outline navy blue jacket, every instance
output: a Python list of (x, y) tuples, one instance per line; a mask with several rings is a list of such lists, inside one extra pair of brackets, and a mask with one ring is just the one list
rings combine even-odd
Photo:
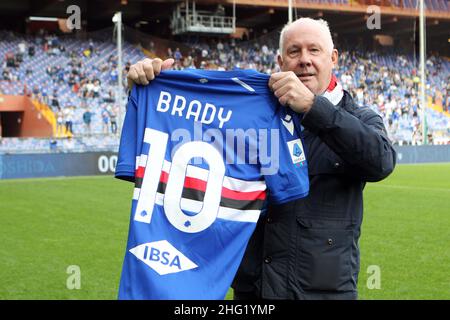
[(246, 252), (232, 286), (237, 294), (247, 295), (254, 298), (275, 299), (356, 299), (360, 257), (358, 244), (363, 216), (363, 192), (366, 182), (375, 182), (386, 178), (395, 168), (396, 154), (389, 139), (381, 117), (368, 107), (360, 107), (356, 105), (350, 95), (344, 91), (344, 96), (336, 107), (324, 97), (317, 96), (311, 109), (303, 118), (305, 151), (308, 163), (310, 183), (310, 193), (308, 197), (276, 206), (269, 206), (267, 215), (259, 219), (256, 229), (247, 247)]

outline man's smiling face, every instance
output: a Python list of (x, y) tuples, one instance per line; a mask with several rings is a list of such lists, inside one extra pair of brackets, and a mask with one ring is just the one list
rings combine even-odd
[(293, 71), (307, 88), (308, 88), (315, 94), (322, 94), (327, 88), (331, 80), (333, 66), (336, 66), (338, 53), (336, 49), (333, 49), (331, 40), (328, 40), (324, 30), (316, 25), (306, 22), (291, 25), (284, 35), (282, 52), (278, 58), (278, 62), (282, 71)]

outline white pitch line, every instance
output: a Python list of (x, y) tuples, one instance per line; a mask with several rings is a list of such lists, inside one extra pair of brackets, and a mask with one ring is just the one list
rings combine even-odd
[(369, 188), (374, 187), (385, 188), (400, 189), (419, 190), (439, 191), (450, 192), (450, 188), (439, 188), (423, 187), (413, 186), (395, 185), (391, 185), (373, 184), (369, 184), (368, 186)]

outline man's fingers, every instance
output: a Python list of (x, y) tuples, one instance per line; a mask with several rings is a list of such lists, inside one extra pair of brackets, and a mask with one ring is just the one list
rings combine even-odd
[(127, 75), (127, 78), (130, 83), (130, 81), (132, 82), (136, 82), (138, 80), (138, 76), (137, 71), (136, 71), (134, 66), (131, 66)]
[(174, 59), (170, 58), (163, 61), (161, 59), (157, 58), (153, 60), (153, 71), (155, 76), (159, 75), (161, 71), (166, 70), (171, 68), (174, 63)]
[(149, 81), (153, 80), (155, 76), (154, 72), (154, 68), (153, 68), (151, 63), (143, 63), (142, 67), (145, 74), (147, 80)]
[(289, 84), (292, 83), (292, 79), (288, 76), (286, 76), (279, 79), (279, 80), (273, 83), (271, 88), (274, 92), (281, 88), (285, 86), (289, 86), (291, 88), (293, 87)]
[(127, 79), (128, 89), (131, 90), (133, 86), (134, 82), (135, 81), (131, 80), (128, 76)]
[(159, 58), (154, 58), (156, 59), (150, 60), (152, 61), (151, 65), (153, 70), (154, 76), (159, 75), (159, 74), (161, 71), (163, 61)]
[(143, 68), (143, 63), (138, 63), (136, 66), (136, 71), (138, 75), (138, 81), (136, 81), (137, 84), (146, 85), (149, 83), (147, 79), (146, 75)]
[(276, 72), (278, 73), (274, 73), (270, 76), (269, 83), (269, 87), (272, 88), (275, 83), (281, 79), (285, 78), (290, 74), (292, 73), (293, 75), (293, 72)]
[(287, 107), (289, 106), (289, 102), (290, 102), (291, 97), (288, 93), (283, 95), (278, 99), (280, 103), (280, 104)]
[(170, 69), (173, 65), (175, 61), (175, 60), (171, 58), (164, 60), (162, 64), (162, 69), (160, 70), (165, 70)]
[(274, 91), (276, 90), (282, 86), (286, 83), (298, 77), (291, 71), (287, 71), (289, 72), (278, 72), (271, 75), (269, 81), (269, 87)]
[(127, 75), (128, 87), (131, 89), (134, 83), (142, 85), (147, 85), (151, 81), (163, 70), (171, 68), (174, 63), (174, 59), (171, 58), (164, 61), (158, 58), (152, 59), (147, 58), (142, 60), (131, 66), (129, 71)]
[(291, 86), (289, 85), (286, 85), (282, 86), (274, 91), (275, 96), (278, 98), (282, 97), (284, 95), (291, 90)]

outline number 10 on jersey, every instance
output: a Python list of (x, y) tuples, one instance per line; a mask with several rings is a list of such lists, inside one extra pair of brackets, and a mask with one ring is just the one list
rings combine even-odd
[[(163, 202), (164, 211), (167, 218), (174, 227), (181, 231), (189, 233), (194, 233), (202, 231), (209, 227), (216, 219), (220, 204), (222, 185), (225, 173), (225, 167), (222, 155), (211, 145), (205, 142), (197, 141), (184, 143), (174, 154), (168, 175), (168, 179)], [(144, 137), (144, 142), (150, 144), (149, 152), (146, 163), (144, 176), (134, 217), (135, 221), (150, 223), (152, 218), (153, 210), (155, 205), (160, 177), (163, 169), (169, 134), (153, 129), (147, 128)], [(208, 180), (201, 210), (195, 216), (187, 215), (181, 210), (181, 202), (188, 165), (191, 159), (196, 157), (202, 158), (207, 162), (209, 166)]]

